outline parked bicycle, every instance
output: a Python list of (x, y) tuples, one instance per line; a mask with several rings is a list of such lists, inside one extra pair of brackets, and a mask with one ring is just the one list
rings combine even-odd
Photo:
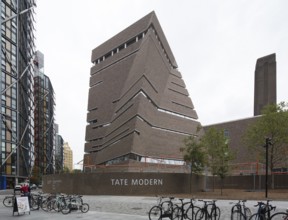
[[(176, 219), (177, 217), (178, 216), (173, 216), (173, 204), (172, 199), (173, 201), (174, 197), (169, 197), (168, 200), (163, 201), (164, 198), (166, 198), (161, 196), (159, 197), (158, 198), (158, 204), (152, 207), (149, 212), (149, 220), (162, 220), (160, 219), (165, 218)], [(175, 212), (174, 213), (175, 215)]]
[(61, 211), (63, 214), (67, 214), (71, 212), (71, 211), (75, 211), (79, 210), (83, 213), (85, 213), (89, 211), (89, 206), (88, 204), (83, 202), (82, 195), (75, 195), (71, 196), (67, 196), (69, 197), (65, 200), (65, 204), (62, 208)]
[(45, 211), (48, 211), (48, 207), (47, 206), (48, 202), (55, 198), (55, 195), (49, 194), (45, 194), (41, 192), (36, 193), (38, 194), (32, 193), (31, 196), (31, 207), (35, 210), (39, 210), (40, 208)]
[(278, 212), (274, 214), (271, 216), (271, 220), (288, 220), (288, 210), (287, 208), (286, 212)]
[(3, 205), (6, 207), (13, 207), (13, 205), (15, 197), (14, 195), (8, 195), (10, 196), (6, 196), (3, 200)]
[(201, 208), (199, 207), (194, 205), (194, 199), (190, 199), (190, 201), (188, 202), (184, 202), (184, 199), (180, 198), (178, 199), (181, 201), (181, 205), (176, 205), (173, 210), (174, 214), (173, 215), (176, 219), (180, 219), (182, 220), (184, 219), (195, 220), (196, 212)]
[(53, 211), (60, 212), (62, 209), (66, 204), (66, 200), (67, 196), (64, 194), (56, 194), (47, 204), (47, 211)]
[(201, 200), (197, 200), (204, 203), (202, 207), (196, 212), (196, 220), (219, 220), (220, 218), (221, 213), (220, 208), (216, 206), (216, 200), (209, 201)]
[[(251, 210), (248, 207), (247, 208), (245, 204), (247, 200), (240, 200), (236, 203), (231, 203), (229, 204), (234, 204), (231, 209), (231, 220), (248, 220), (252, 214)], [(242, 201), (242, 205), (241, 203)]]
[(271, 212), (276, 210), (276, 206), (272, 206), (270, 203), (271, 200), (267, 200), (267, 202), (266, 203), (262, 202), (258, 202), (257, 205), (254, 206), (259, 208), (258, 209), (257, 212), (250, 217), (249, 220), (270, 220), (272, 215)]

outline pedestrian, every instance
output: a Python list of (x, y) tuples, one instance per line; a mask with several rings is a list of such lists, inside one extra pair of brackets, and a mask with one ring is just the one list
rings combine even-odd
[(31, 193), (30, 187), (28, 183), (24, 183), (21, 187), (20, 190), (22, 194), (23, 192), (23, 196), (27, 196), (28, 197), (29, 205), (31, 208), (31, 203), (30, 202), (31, 198), (30, 191)]

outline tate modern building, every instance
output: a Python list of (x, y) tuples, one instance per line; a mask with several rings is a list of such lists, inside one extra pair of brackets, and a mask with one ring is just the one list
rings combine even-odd
[(200, 125), (197, 114), (178, 68), (177, 63), (155, 13), (152, 12), (94, 49), (91, 58), (93, 65), (90, 72), (90, 80), (88, 102), (87, 124), (86, 128), (84, 166), (125, 164), (132, 167), (136, 164), (151, 163), (172, 164), (183, 164), (183, 155), (179, 150), (184, 145), (183, 140), (189, 136), (197, 136), (197, 129)]

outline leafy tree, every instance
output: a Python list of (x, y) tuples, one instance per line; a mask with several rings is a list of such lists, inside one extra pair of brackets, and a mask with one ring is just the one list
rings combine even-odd
[[(213, 191), (214, 189), (214, 176), (219, 176), (221, 179), (221, 183), (223, 183), (223, 179), (228, 175), (229, 171), (229, 163), (233, 158), (233, 154), (228, 145), (228, 141), (224, 135), (224, 131), (211, 127), (206, 132), (202, 137), (198, 138), (191, 136), (184, 140), (185, 147), (181, 148), (181, 151), (184, 152), (184, 161), (191, 163), (191, 173), (201, 174), (206, 166), (208, 167), (213, 176)], [(222, 193), (222, 188), (223, 184), (221, 184), (221, 195)], [(198, 131), (202, 130), (198, 127)]]
[(70, 173), (70, 169), (68, 167), (64, 166), (63, 171), (63, 173)]
[(216, 170), (216, 175), (218, 175), (220, 177), (221, 181), (221, 194), (222, 196), (223, 182), (224, 178), (229, 174), (230, 168), (229, 163), (233, 158), (234, 160), (234, 154), (230, 149), (228, 145), (228, 141), (227, 139), (225, 144), (220, 146), (217, 153), (218, 166)]
[(234, 154), (231, 150), (228, 145), (228, 139), (224, 136), (224, 132), (223, 130), (219, 130), (214, 127), (210, 127), (205, 133), (201, 140), (202, 144), (207, 150), (208, 157), (209, 159), (207, 165), (211, 172), (213, 176), (213, 191), (214, 189), (214, 176), (219, 176), (221, 179), (221, 195), (222, 193), (223, 183), (223, 179), (228, 175), (229, 171), (229, 162), (234, 158)]
[(263, 108), (262, 114), (257, 121), (249, 126), (246, 131), (243, 137), (244, 142), (248, 147), (249, 150), (254, 151), (260, 162), (265, 162), (265, 151), (263, 147), (265, 143), (266, 138), (271, 138), (271, 144), (268, 149), (269, 159), (269, 167), (272, 174), (272, 180), (271, 185), (274, 189), (274, 184), (273, 169), (279, 165), (280, 167), (287, 159), (288, 149), (287, 151), (288, 141), (288, 103), (282, 102), (277, 105), (276, 104), (268, 105)]
[(205, 149), (201, 144), (198, 137), (199, 133), (203, 132), (203, 130), (200, 125), (197, 129), (197, 136), (190, 136), (184, 139), (184, 147), (181, 147), (180, 150), (184, 155), (183, 157), (184, 161), (190, 165), (190, 191), (191, 193), (191, 189), (192, 173), (199, 174), (201, 174), (205, 166), (206, 162), (206, 154)]
[(40, 169), (39, 167), (34, 165), (33, 169), (32, 170), (32, 176), (30, 178), (30, 183), (35, 183), (37, 186), (42, 180), (42, 174), (40, 173)]
[(191, 173), (193, 172), (197, 174), (201, 174), (204, 168), (206, 163), (206, 158), (205, 160), (206, 154), (205, 150), (201, 144), (198, 139), (193, 136), (189, 136), (188, 138), (184, 139), (184, 141), (185, 147), (181, 148), (180, 151), (183, 152), (184, 152), (184, 161), (188, 162), (190, 164), (191, 168)]
[(73, 169), (72, 173), (81, 173), (83, 171), (80, 169)]

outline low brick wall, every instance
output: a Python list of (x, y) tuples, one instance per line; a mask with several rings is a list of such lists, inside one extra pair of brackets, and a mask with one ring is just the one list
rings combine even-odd
[[(265, 175), (248, 175), (246, 176), (227, 176), (223, 181), (223, 188), (230, 189), (237, 189), (256, 190), (261, 190), (265, 189), (266, 179)], [(288, 189), (288, 175), (286, 174), (275, 174), (274, 177), (274, 189)], [(213, 181), (213, 177), (208, 177), (207, 180), (207, 187), (208, 189), (212, 189), (214, 184), (214, 188), (221, 188), (221, 180), (219, 177), (215, 177)], [(271, 188), (272, 176), (268, 174), (268, 188)]]
[[(56, 193), (58, 192), (70, 194), (97, 195), (155, 195), (182, 194), (206, 190), (221, 188), (221, 181), (219, 177), (209, 177), (193, 175), (192, 174), (190, 183), (190, 174), (178, 173), (155, 173), (139, 172), (135, 173), (129, 172), (112, 172), (110, 173), (85, 173), (48, 175), (43, 177), (43, 191), (47, 192)], [(265, 189), (265, 175), (252, 175), (250, 176), (228, 176), (223, 181), (223, 188), (230, 189), (258, 190)], [(274, 183), (275, 189), (288, 189), (288, 175), (274, 175)], [(271, 176), (269, 176), (269, 188), (271, 188)]]
[(47, 192), (56, 193), (58, 192), (70, 194), (97, 195), (154, 195), (177, 194), (194, 192), (204, 189), (204, 177), (193, 175), (191, 177), (191, 192), (190, 189), (190, 174), (174, 173), (122, 173), (116, 172), (114, 173), (84, 173), (48, 175), (43, 177), (43, 191)]

